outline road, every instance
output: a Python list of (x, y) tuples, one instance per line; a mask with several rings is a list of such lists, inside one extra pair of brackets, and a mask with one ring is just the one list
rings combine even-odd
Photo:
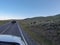
[(0, 27), (0, 34), (13, 35), (18, 36), (24, 41), (25, 45), (40, 45), (37, 43), (33, 40), (32, 41), (32, 37), (31, 39), (30, 36), (23, 30), (21, 28), (18, 23), (12, 24), (11, 22), (6, 24), (5, 24), (1, 26)]

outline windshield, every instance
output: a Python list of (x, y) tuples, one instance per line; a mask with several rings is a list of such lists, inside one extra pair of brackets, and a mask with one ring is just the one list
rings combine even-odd
[(18, 43), (8, 42), (0, 42), (0, 45), (20, 45)]

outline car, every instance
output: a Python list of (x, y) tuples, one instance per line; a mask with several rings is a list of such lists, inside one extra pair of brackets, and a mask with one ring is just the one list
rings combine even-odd
[(0, 45), (25, 45), (22, 39), (19, 37), (11, 35), (0, 35)]
[(15, 24), (17, 22), (14, 20), (10, 23)]

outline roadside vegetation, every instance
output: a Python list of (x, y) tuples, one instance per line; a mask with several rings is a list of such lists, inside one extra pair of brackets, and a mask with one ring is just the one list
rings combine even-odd
[(6, 20), (0, 20), (0, 25), (2, 25), (10, 21)]
[(60, 14), (57, 14), (59, 15), (45, 17), (40, 17), (30, 18), (22, 20), (20, 20), (20, 24), (23, 28), (25, 32), (26, 31), (31, 37), (33, 39), (39, 43), (41, 44), (39, 45), (60, 45)]

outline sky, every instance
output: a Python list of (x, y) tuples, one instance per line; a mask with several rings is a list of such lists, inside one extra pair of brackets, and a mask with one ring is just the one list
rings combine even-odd
[(45, 16), (52, 16), (58, 14), (60, 14), (60, 0), (0, 0), (0, 20), (11, 19), (22, 19), (34, 17)]

